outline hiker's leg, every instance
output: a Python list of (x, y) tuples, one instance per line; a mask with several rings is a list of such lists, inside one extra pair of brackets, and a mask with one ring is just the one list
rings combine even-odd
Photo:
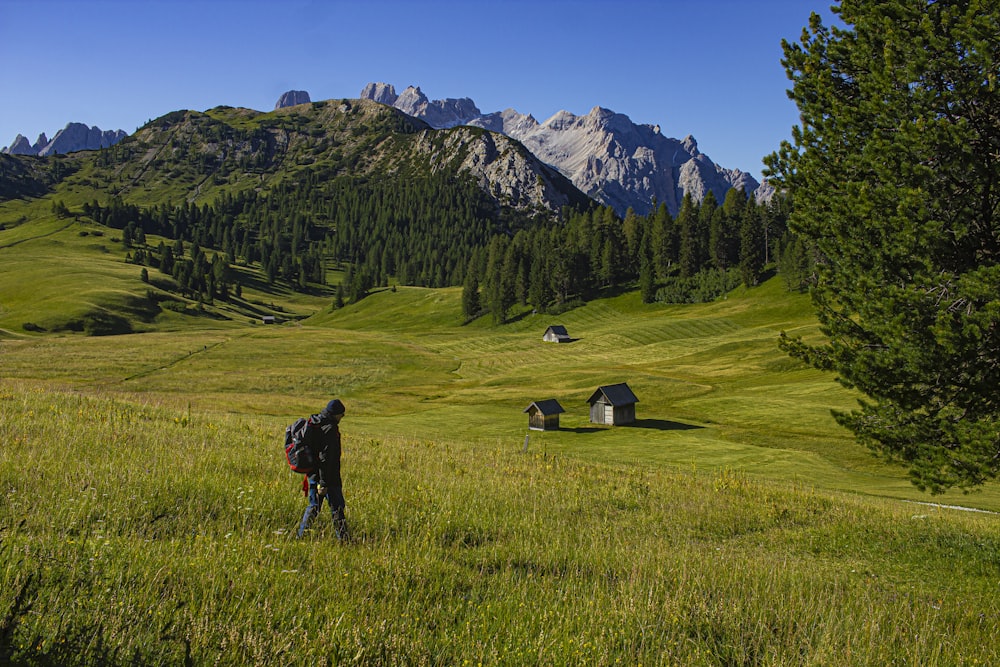
[(342, 541), (348, 541), (350, 536), (345, 514), (345, 507), (346, 503), (343, 495), (341, 486), (339, 484), (330, 488), (327, 495), (331, 510), (333, 522), (337, 537)]
[(344, 506), (343, 507), (333, 509), (333, 523), (336, 533), (338, 539), (345, 542), (350, 540), (350, 533), (346, 519)]
[(302, 537), (313, 521), (319, 513), (324, 498), (318, 494), (318, 482), (316, 478), (310, 476), (308, 493), (309, 503), (303, 515), (298, 531), (298, 537)]

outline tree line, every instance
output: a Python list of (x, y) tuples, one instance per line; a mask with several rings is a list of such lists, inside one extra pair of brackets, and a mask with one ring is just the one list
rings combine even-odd
[(564, 225), (527, 227), (511, 235), (494, 235), (488, 245), (473, 251), (463, 286), (463, 312), (468, 319), (489, 311), (497, 323), (505, 321), (515, 304), (545, 311), (578, 299), (585, 300), (605, 289), (639, 286), (643, 302), (689, 302), (710, 300), (742, 284), (753, 287), (761, 281), (765, 266), (784, 257), (791, 275), (786, 279), (790, 289), (806, 289), (811, 269), (808, 250), (790, 236), (787, 230), (788, 201), (779, 198), (762, 205), (739, 190), (730, 190), (721, 206), (710, 191), (699, 203), (686, 194), (675, 218), (662, 203), (644, 217), (629, 210), (622, 220), (608, 206), (570, 213)]
[(181, 286), (184, 291), (199, 290), (208, 283), (209, 264), (181, 256), (169, 242), (153, 249), (146, 244), (146, 235), (157, 235), (201, 249), (214, 249), (228, 265), (259, 266), (269, 285), (280, 280), (303, 292), (316, 284), (325, 284), (327, 266), (347, 269), (350, 276), (349, 298), (356, 301), (374, 286), (387, 285), (391, 278), (402, 284), (436, 287), (461, 284), (471, 249), (485, 245), (493, 234), (510, 232), (521, 226), (538, 223), (537, 216), (498, 210), (472, 179), (441, 174), (416, 179), (339, 177), (324, 181), (323, 175), (306, 170), (294, 180), (283, 181), (266, 194), (254, 191), (222, 194), (213, 204), (173, 203), (143, 207), (114, 197), (103, 203), (95, 201), (83, 205), (83, 214), (111, 228), (121, 229), (131, 261), (160, 269), (178, 279), (190, 273), (194, 286)]
[[(269, 285), (279, 281), (303, 292), (326, 284), (329, 267), (342, 270), (345, 277), (338, 289), (353, 302), (375, 287), (397, 284), (436, 287), (464, 285), (463, 312), (469, 318), (488, 312), (503, 323), (516, 303), (547, 311), (593, 297), (602, 290), (639, 285), (644, 302), (709, 300), (740, 284), (757, 285), (767, 264), (778, 261), (803, 277), (809, 274), (808, 252), (787, 235), (788, 205), (780, 197), (765, 205), (737, 190), (730, 190), (721, 205), (710, 191), (699, 203), (686, 195), (675, 218), (662, 203), (645, 216), (629, 211), (622, 219), (609, 207), (594, 205), (584, 210), (567, 208), (559, 213), (521, 212), (497, 207), (471, 178), (440, 173), (413, 178), (327, 178), (327, 174), (307, 170), (264, 193), (251, 190), (223, 194), (210, 204), (168, 203), (142, 207), (116, 198), (84, 204), (83, 214), (121, 232), (130, 260), (172, 276), (184, 294), (210, 301), (234, 293), (232, 265), (258, 266)], [(167, 238), (154, 247), (146, 242), (147, 234)], [(791, 289), (803, 289), (806, 277), (788, 282)]]

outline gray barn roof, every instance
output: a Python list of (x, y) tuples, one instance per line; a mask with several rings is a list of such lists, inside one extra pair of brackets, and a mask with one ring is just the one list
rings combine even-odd
[(546, 333), (551, 332), (554, 334), (564, 336), (568, 336), (568, 333), (564, 325), (552, 325), (547, 328)]
[(565, 411), (556, 399), (545, 399), (547, 400), (537, 401), (532, 403), (522, 412), (529, 412), (533, 406), (543, 415), (552, 415), (565, 412)]
[(591, 404), (595, 403), (602, 394), (606, 402), (614, 406), (620, 406), (632, 404), (639, 402), (639, 400), (625, 382), (620, 384), (608, 385), (599, 387), (590, 397), (587, 402)]

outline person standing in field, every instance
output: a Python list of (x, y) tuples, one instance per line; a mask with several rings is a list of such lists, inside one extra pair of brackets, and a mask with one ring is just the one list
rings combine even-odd
[(305, 433), (305, 442), (314, 453), (318, 462), (317, 470), (307, 475), (309, 503), (303, 515), (298, 531), (298, 537), (302, 538), (320, 512), (324, 499), (329, 503), (336, 535), (339, 540), (346, 542), (350, 537), (345, 515), (346, 504), (342, 489), (341, 468), (341, 437), (338, 425), (345, 412), (345, 405), (338, 399), (332, 399), (322, 411), (309, 417)]

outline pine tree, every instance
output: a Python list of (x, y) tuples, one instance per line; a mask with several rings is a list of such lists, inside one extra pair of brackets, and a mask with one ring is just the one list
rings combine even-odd
[(802, 238), (797, 235), (790, 234), (783, 245), (779, 265), (779, 272), (789, 291), (803, 292), (808, 289), (812, 267), (810, 256), (805, 243)]
[(174, 271), (175, 259), (174, 261), (173, 252), (170, 247), (166, 247), (161, 242), (159, 269), (163, 274), (172, 275)]
[(643, 241), (643, 234), (642, 223), (631, 207), (629, 207), (622, 222), (622, 229), (625, 245), (624, 250), (625, 254), (624, 263), (624, 270), (635, 275), (639, 270), (640, 246)]
[(537, 310), (544, 310), (552, 298), (551, 289), (551, 281), (547, 269), (546, 255), (536, 251), (532, 258), (529, 276), (528, 302)]
[(656, 288), (653, 274), (652, 261), (643, 254), (641, 258), (641, 262), (639, 278), (639, 283), (641, 299), (643, 303), (653, 303), (655, 300)]
[(722, 206), (717, 211), (713, 219), (713, 233), (710, 241), (711, 259), (716, 268), (724, 270), (737, 264), (740, 258), (741, 226), (744, 209), (747, 199), (743, 189), (731, 188), (727, 193)]
[(747, 287), (753, 287), (759, 284), (764, 264), (764, 250), (765, 242), (763, 232), (754, 202), (750, 199), (745, 206), (740, 228), (740, 273), (743, 283)]
[(471, 319), (477, 316), (481, 309), (481, 304), (479, 288), (478, 271), (476, 270), (474, 258), (470, 260), (463, 286), (462, 299), (463, 314), (467, 319)]
[(486, 304), (493, 316), (494, 324), (500, 324), (506, 321), (509, 310), (514, 303), (513, 286), (513, 276), (505, 270), (510, 267), (508, 257), (509, 242), (507, 237), (503, 235), (498, 235), (493, 237), (489, 245), (487, 267), (484, 281)]
[(668, 211), (665, 204), (660, 204), (652, 215), (650, 224), (652, 240), (651, 246), (653, 265), (656, 278), (660, 281), (664, 281), (669, 277), (673, 263), (677, 260), (675, 225), (673, 220)]
[(707, 268), (711, 260), (710, 247), (710, 232), (713, 219), (721, 215), (716, 197), (712, 191), (708, 190), (696, 208), (696, 221), (693, 231), (695, 242), (698, 271)]
[(676, 221), (679, 232), (678, 264), (681, 278), (687, 278), (693, 276), (701, 269), (700, 253), (697, 216), (694, 202), (690, 194), (685, 194)]
[(1000, 85), (1000, 4), (971, 0), (887, 0), (880, 2), (843, 1), (833, 8), (845, 27), (826, 27), (814, 14), (800, 44), (784, 43), (785, 63), (802, 124), (768, 161), (768, 176), (795, 198), (789, 226), (815, 247), (818, 257), (813, 303), (829, 342), (817, 345), (783, 336), (784, 349), (818, 367), (835, 371), (840, 382), (865, 394), (856, 411), (836, 413), (838, 421), (876, 452), (906, 465), (916, 486), (936, 493), (951, 487), (971, 488), (996, 478), (1000, 469), (1000, 230), (996, 217), (1000, 207)]

